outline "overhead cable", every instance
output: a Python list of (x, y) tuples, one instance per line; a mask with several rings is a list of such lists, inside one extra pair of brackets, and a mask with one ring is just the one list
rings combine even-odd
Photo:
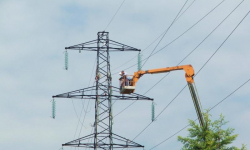
[[(162, 36), (165, 32), (165, 31), (162, 33), (152, 42), (145, 48), (141, 51), (143, 52), (145, 51), (153, 44), (161, 37), (162, 37)], [(113, 69), (111, 70), (113, 71), (125, 65), (130, 62), (136, 58), (137, 58), (137, 55), (133, 57), (124, 63)], [(192, 0), (194, 1), (181, 13), (175, 21), (176, 22), (189, 8), (193, 5), (196, 0)]]
[[(79, 137), (83, 126), (84, 126), (83, 122), (84, 123), (86, 115), (90, 101), (90, 98), (87, 105), (87, 109), (85, 110), (84, 106), (85, 108), (85, 101), (87, 100), (84, 100), (84, 103), (82, 99), (82, 107), (78, 123), (77, 124), (76, 130), (74, 135), (74, 139), (75, 139), (76, 133), (78, 129), (79, 124), (81, 123), (82, 125), (80, 129), (79, 136), (77, 137)], [(95, 63), (94, 63), (90, 77), (89, 81), (88, 86), (90, 86), (91, 80), (91, 79), (93, 76), (94, 69), (95, 65)], [(81, 118), (83, 110), (84, 110), (85, 113), (84, 116), (82, 123), (80, 119)], [(74, 105), (73, 101), (72, 99), (73, 107)], [(77, 113), (76, 113), (77, 117), (78, 119), (78, 117)], [(76, 110), (74, 111), (76, 112)], [(74, 108), (75, 110), (75, 107)]]
[[(178, 39), (188, 32), (189, 31), (200, 22), (205, 18), (219, 6), (226, 0), (224, 0), (222, 1), (211, 10), (205, 15), (194, 24), (189, 28), (177, 37), (162, 48), (157, 51), (150, 56), (151, 57), (153, 56), (167, 47), (173, 43)], [(137, 65), (137, 62), (136, 64), (132, 65), (130, 67), (123, 69), (125, 70), (133, 67)], [(118, 72), (114, 73), (111, 75), (116, 74), (120, 72)], [(148, 58), (146, 58), (141, 61), (144, 61)]]
[(193, 5), (196, 0), (193, 0), (193, 2), (191, 2), (191, 4), (178, 16), (176, 20), (178, 20), (189, 8)]
[(237, 25), (233, 30), (227, 37), (223, 42), (218, 48), (210, 57), (200, 69), (201, 70), (197, 70), (199, 71), (195, 74), (198, 75), (199, 73), (206, 65), (218, 51), (222, 46), (234, 32), (243, 21), (248, 15), (250, 12), (249, 10), (248, 12), (243, 18)]
[(123, 0), (123, 1), (113, 16), (105, 28), (104, 31), (108, 28), (110, 24), (113, 20), (122, 6), (124, 4), (125, 0)]
[(142, 66), (143, 67), (147, 61), (156, 49), (163, 39), (168, 32), (169, 30), (172, 26), (179, 15), (185, 6), (188, 1), (189, 0), (186, 0), (186, 1), (179, 11), (178, 13), (172, 22), (166, 30), (165, 30), (163, 35), (155, 47), (145, 61)]
[[(240, 2), (240, 4), (235, 7), (229, 14), (230, 15), (228, 15), (214, 28), (201, 42), (187, 55), (177, 64), (177, 66), (179, 65), (188, 57), (204, 42), (219, 26), (237, 9), (235, 8), (238, 8), (244, 0)], [(170, 72), (167, 72), (169, 73), (165, 73), (167, 74), (165, 75), (156, 83), (149, 89), (142, 95), (145, 95), (146, 94), (151, 90), (157, 85), (165, 78), (169, 75)], [(123, 112), (124, 111), (136, 102), (137, 101), (134, 101), (117, 114), (114, 116), (116, 116)]]
[(76, 115), (78, 119), (78, 123), (82, 124), (84, 127), (84, 124), (81, 120), (77, 113), (73, 100), (74, 99), (71, 99), (74, 110)]
[(178, 66), (180, 64), (188, 57), (203, 43), (217, 28), (232, 14), (242, 3), (244, 0), (243, 0), (228, 14), (213, 30), (198, 44), (188, 55), (186, 55), (180, 62), (179, 64), (178, 62)]
[[(250, 10), (237, 25), (231, 32), (227, 37), (222, 43), (219, 47), (211, 56), (204, 64), (199, 70), (196, 75), (197, 76), (200, 71), (204, 68), (211, 59), (218, 51), (222, 46), (234, 32), (239, 26), (248, 15), (250, 12)], [(158, 118), (163, 112), (164, 111), (165, 111), (168, 106), (176, 99), (185, 88), (187, 85), (185, 85), (181, 90), (174, 98), (174, 99), (171, 100), (165, 108), (164, 106), (164, 108), (159, 114), (156, 118)], [(135, 139), (145, 131), (149, 126), (150, 124), (151, 126), (152, 121), (151, 123), (146, 126), (133, 140)]]

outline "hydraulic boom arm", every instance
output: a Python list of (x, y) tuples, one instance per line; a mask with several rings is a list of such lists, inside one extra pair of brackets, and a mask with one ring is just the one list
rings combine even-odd
[(141, 70), (137, 72), (135, 72), (132, 81), (133, 79), (133, 86), (135, 86), (140, 77), (141, 77), (145, 74), (152, 74), (163, 73), (178, 70), (184, 70), (185, 72), (185, 77), (188, 84), (191, 95), (196, 111), (199, 121), (200, 125), (203, 126), (204, 126), (204, 120), (203, 118), (201, 105), (196, 88), (194, 82), (193, 75), (194, 77), (194, 70), (192, 66), (190, 65), (185, 65), (181, 66), (169, 67), (165, 68), (155, 69), (143, 71)]

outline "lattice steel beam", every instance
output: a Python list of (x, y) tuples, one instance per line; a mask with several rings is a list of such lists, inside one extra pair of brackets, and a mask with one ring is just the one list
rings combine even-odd
[[(121, 95), (119, 88), (112, 86), (112, 79), (110, 69), (110, 59), (109, 52), (116, 51), (140, 51), (140, 50), (124, 44), (119, 43), (109, 39), (109, 32), (98, 32), (98, 39), (68, 47), (64, 48), (67, 50), (76, 50), (97, 51), (97, 65), (95, 77), (95, 81), (96, 85), (91, 87), (86, 88), (65, 93), (53, 96), (53, 98), (69, 98), (86, 99), (90, 99), (95, 100), (95, 114), (94, 133), (90, 135), (83, 137), (67, 143), (63, 144), (63, 146), (83, 147), (88, 148), (108, 150), (112, 150), (115, 148), (134, 148), (143, 147), (143, 146), (118, 135), (113, 133), (112, 130), (113, 119), (112, 112), (112, 100), (147, 100), (152, 101), (153, 99), (145, 96), (134, 93), (127, 95)], [(94, 143), (89, 143), (85, 141), (90, 139), (94, 139)], [(95, 92), (94, 96), (93, 94), (85, 94), (91, 91)], [(98, 118), (101, 114), (102, 119)], [(97, 46), (93, 45), (97, 43)]]

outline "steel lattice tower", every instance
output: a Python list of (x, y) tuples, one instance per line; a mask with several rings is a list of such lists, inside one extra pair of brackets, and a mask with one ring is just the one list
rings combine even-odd
[[(91, 148), (95, 150), (99, 149), (108, 150), (112, 150), (116, 148), (138, 148), (143, 146), (123, 137), (120, 136), (112, 132), (113, 117), (112, 112), (112, 100), (148, 100), (152, 101), (153, 99), (145, 96), (134, 93), (127, 95), (121, 95), (119, 89), (119, 88), (112, 86), (112, 80), (110, 68), (110, 57), (109, 52), (116, 51), (139, 51), (141, 50), (119, 43), (109, 39), (109, 32), (98, 32), (98, 39), (80, 44), (64, 48), (67, 50), (76, 50), (83, 51), (81, 50), (92, 51), (97, 51), (97, 63), (95, 80), (97, 85), (82, 89), (53, 96), (53, 98), (67, 98), (90, 99), (95, 100), (95, 114), (94, 133), (61, 145), (66, 146)], [(95, 95), (89, 95), (84, 93), (92, 91), (95, 91)], [(89, 139), (94, 139), (93, 143), (88, 142)], [(97, 44), (97, 46), (94, 45)]]

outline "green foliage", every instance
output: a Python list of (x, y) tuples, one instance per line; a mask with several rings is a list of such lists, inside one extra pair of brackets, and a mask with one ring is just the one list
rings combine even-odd
[(183, 150), (247, 150), (245, 144), (244, 146), (243, 144), (241, 149), (233, 146), (232, 147), (228, 146), (236, 139), (238, 135), (237, 134), (233, 134), (234, 130), (233, 128), (226, 128), (228, 129), (224, 130), (221, 128), (229, 122), (225, 122), (225, 117), (221, 114), (219, 119), (212, 122), (210, 118), (211, 115), (208, 114), (208, 109), (203, 115), (205, 124), (204, 127), (202, 127), (194, 121), (193, 120), (189, 120), (189, 121), (191, 128), (188, 129), (189, 133), (188, 137), (184, 137), (178, 136), (178, 141), (182, 142), (184, 145), (182, 149)]

